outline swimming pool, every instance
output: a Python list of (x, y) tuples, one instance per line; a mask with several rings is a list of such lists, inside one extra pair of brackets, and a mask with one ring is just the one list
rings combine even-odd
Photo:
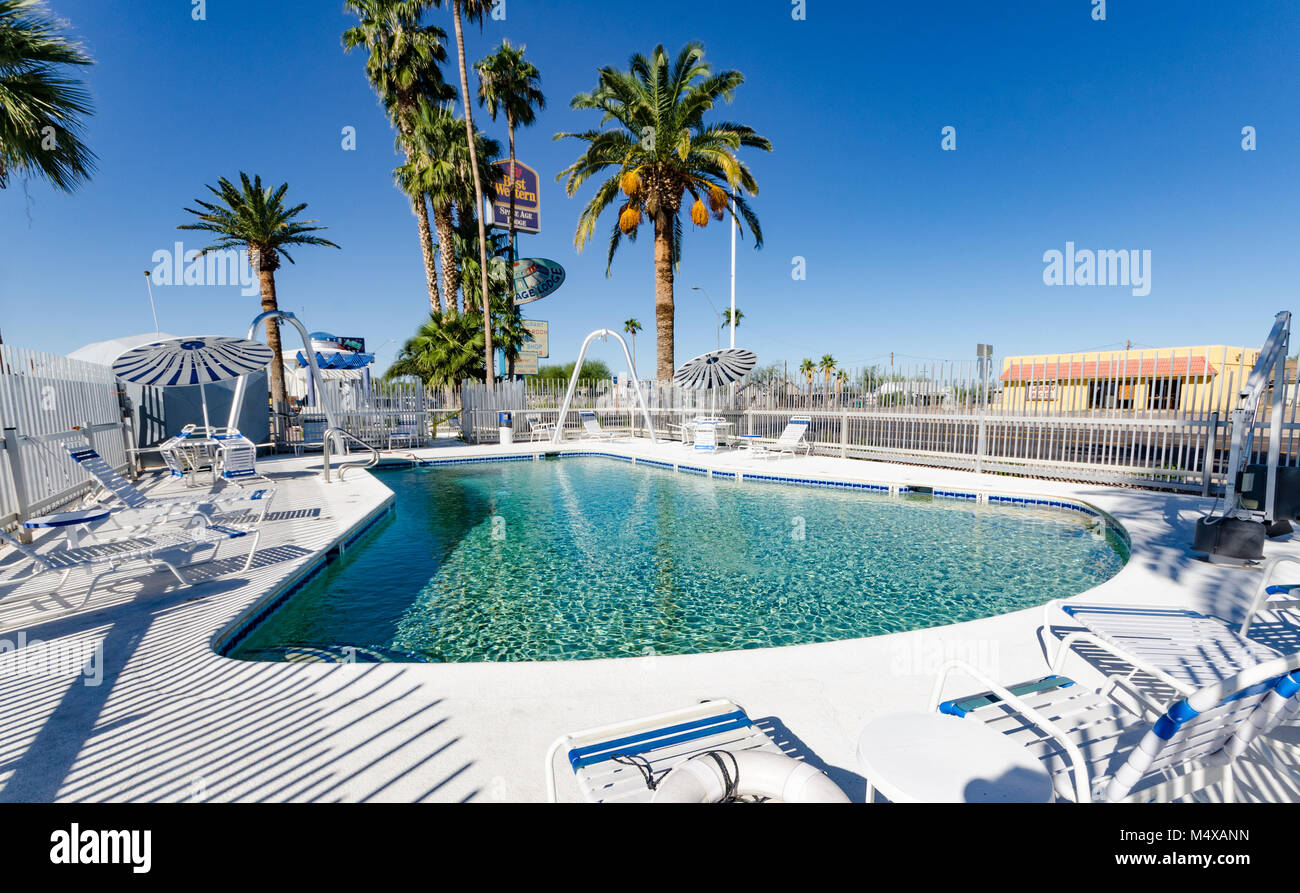
[(1058, 508), (979, 504), (962, 500), (723, 480), (592, 457), (462, 464), (383, 471), (379, 476), (395, 493), (395, 511), (227, 649), (236, 659), (283, 660), (320, 648), (326, 654), (354, 648), (416, 660), (459, 662), (576, 659), (694, 653), (796, 644), (878, 635), (986, 617), (1077, 594), (1115, 575), (1126, 560), (1127, 548), (1115, 530), (1095, 517)]

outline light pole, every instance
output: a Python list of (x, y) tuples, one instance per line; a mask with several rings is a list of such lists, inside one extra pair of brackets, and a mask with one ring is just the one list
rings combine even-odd
[(730, 267), (730, 347), (735, 349), (736, 313), (736, 238), (737, 224), (734, 218), (734, 214), (736, 206), (737, 186), (733, 185), (732, 207), (733, 213), (731, 224)]
[(144, 273), (146, 279), (147, 287), (153, 320), (155, 324), (155, 334), (160, 334), (153, 295), (152, 296), (151, 279), (152, 274), (147, 269)]
[[(722, 314), (718, 311), (706, 289), (696, 285), (691, 287), (694, 290), (701, 291), (705, 296), (712, 310), (714, 311), (717, 323), (715, 344), (717, 349), (720, 349), (720, 334), (722, 326)], [(733, 326), (733, 347), (734, 345), (734, 324)]]

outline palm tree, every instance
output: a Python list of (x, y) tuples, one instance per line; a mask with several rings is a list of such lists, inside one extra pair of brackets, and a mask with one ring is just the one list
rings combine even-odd
[[(367, 77), (398, 132), (398, 141), (409, 165), (415, 152), (413, 144), (413, 120), (422, 99), (449, 99), (455, 92), (443, 79), (439, 65), (447, 59), (445, 47), (446, 33), (441, 28), (421, 24), (421, 16), (430, 5), (430, 0), (346, 0), (345, 8), (357, 14), (360, 22), (343, 33), (343, 46), (347, 52), (363, 46), (369, 53), (366, 65)], [(416, 218), (431, 310), (440, 309), (434, 252), (424, 192), (406, 190)]]
[[(748, 126), (729, 122), (705, 123), (704, 115), (720, 101), (730, 101), (744, 78), (738, 70), (713, 74), (700, 43), (691, 42), (671, 62), (661, 45), (649, 56), (633, 55), (627, 72), (608, 67), (600, 69), (596, 89), (573, 97), (571, 108), (594, 109), (602, 112), (601, 129), (557, 134), (557, 138), (572, 137), (588, 144), (582, 155), (559, 175), (567, 176), (566, 193), (572, 197), (594, 175), (611, 172), (579, 216), (574, 245), (581, 250), (594, 232), (601, 213), (615, 202), (621, 189), (625, 196), (610, 237), (606, 275), (624, 234), (632, 240), (647, 214), (654, 226), (655, 311), (657, 335), (657, 378), (671, 379), (674, 369), (674, 269), (681, 256), (682, 224), (679, 214), (687, 192), (695, 199), (689, 217), (696, 226), (706, 226), (711, 213), (719, 221), (728, 212), (738, 229), (737, 211), (754, 233), (756, 249), (763, 244), (760, 223), (741, 194), (730, 202), (727, 187), (739, 186), (752, 195), (759, 191), (749, 168), (735, 157), (742, 145), (770, 151), (771, 143)], [(613, 129), (602, 128), (609, 120), (619, 125)]]
[[(459, 313), (459, 296), (462, 280), (462, 270), (456, 251), (454, 214), (457, 207), (472, 207), (474, 200), (473, 179), (470, 173), (470, 156), (462, 121), (455, 116), (450, 106), (422, 102), (413, 117), (410, 142), (412, 153), (410, 160), (395, 172), (399, 185), (407, 192), (419, 191), (428, 198), (433, 214), (443, 269), (443, 310), (447, 313)], [(476, 146), (480, 176), (493, 176), (492, 160), (500, 154), (500, 145), (479, 133)]]
[(806, 379), (808, 387), (809, 405), (811, 405), (813, 380), (816, 369), (816, 364), (809, 358), (805, 358), (800, 362), (799, 371)]
[[(451, 0), (460, 78), (460, 96), (464, 113), (464, 121), (471, 162), (470, 167), (473, 176), (476, 210), (483, 207), (483, 178), (480, 174), (469, 89), (467, 63), (463, 34), (462, 18), (480, 24), (495, 0)], [(474, 214), (478, 222), (480, 283), (479, 294), (483, 296), (483, 314), (485, 363), (484, 372), (485, 382), (490, 386), (494, 380), (494, 350), (489, 293), (486, 227), (481, 212)], [(422, 0), (440, 8), (445, 0)]]
[(642, 330), (642, 325), (637, 318), (631, 318), (625, 321), (623, 331), (630, 336), (632, 341), (631, 346), (631, 361), (634, 368), (635, 366), (635, 340), (636, 334)]
[(403, 346), (384, 377), (415, 376), (429, 387), (455, 387), (463, 379), (482, 377), (483, 329), (477, 313), (458, 314), (435, 312)]
[[(730, 306), (722, 311), (721, 318), (720, 328), (728, 328), (731, 323), (731, 318), (732, 312)], [(738, 328), (744, 317), (744, 312), (738, 309), (735, 312), (735, 324)]]
[[(278, 309), (275, 275), (280, 266), (280, 256), (293, 263), (293, 259), (286, 249), (297, 246), (315, 246), (340, 247), (334, 243), (310, 234), (327, 228), (311, 225), (318, 221), (297, 219), (307, 204), (285, 206), (284, 197), (288, 187), (287, 183), (275, 188), (264, 188), (259, 175), (251, 181), (246, 173), (241, 172), (239, 188), (223, 177), (216, 187), (206, 186), (219, 199), (219, 203), (194, 200), (201, 210), (183, 209), (197, 217), (199, 222), (177, 226), (181, 230), (195, 230), (213, 233), (218, 238), (200, 252), (200, 256), (212, 251), (245, 248), (253, 271), (258, 273), (263, 313)], [(275, 355), (270, 368), (277, 434), (288, 405), (281, 354), (281, 344), (277, 319), (267, 319), (266, 324), (267, 343)]]
[(93, 114), (90, 97), (82, 82), (63, 70), (63, 66), (88, 66), (94, 63), (86, 52), (60, 32), (60, 25), (38, 0), (0, 0), (0, 190), (6, 187), (11, 172), (37, 175), (58, 189), (69, 193), (88, 179), (95, 168), (95, 154), (81, 141), (82, 117)]
[(510, 189), (509, 236), (508, 248), (510, 267), (512, 271), (515, 260), (515, 190), (514, 179), (516, 175), (515, 132), (516, 126), (531, 126), (535, 121), (535, 109), (545, 109), (545, 98), (540, 89), (540, 73), (536, 66), (524, 59), (525, 45), (514, 49), (508, 39), (503, 39), (501, 46), (492, 54), (478, 63), (480, 104), (485, 105), (494, 122), (499, 111), (504, 111), (507, 121), (510, 167), (510, 179), (507, 185)]
[(826, 353), (817, 364), (817, 369), (823, 374), (824, 384), (824, 393), (829, 390), (831, 375), (836, 367), (836, 362), (832, 355)]

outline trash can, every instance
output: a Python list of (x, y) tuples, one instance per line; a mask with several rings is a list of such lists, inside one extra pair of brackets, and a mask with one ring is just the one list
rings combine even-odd
[(498, 419), (500, 442), (503, 445), (509, 445), (513, 444), (513, 436), (512, 413), (508, 411), (500, 411), (498, 414)]

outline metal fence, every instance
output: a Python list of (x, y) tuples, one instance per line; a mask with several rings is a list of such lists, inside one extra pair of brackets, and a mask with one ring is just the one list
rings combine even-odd
[[(359, 384), (348, 389), (328, 388), (322, 390), (321, 399), (328, 402), (340, 427), (366, 444), (386, 450), (390, 443), (417, 446), (427, 445), (439, 424), (455, 416), (459, 412), (460, 404), (454, 391), (430, 389), (414, 381), (390, 381), (376, 380), (363, 387)], [(289, 442), (318, 443), (327, 423), (325, 414), (309, 407), (303, 410), (289, 430)]]
[(0, 427), (3, 431), (0, 477), (0, 526), (8, 526), (78, 498), (90, 489), (89, 477), (68, 457), (63, 444), (90, 442), (110, 464), (119, 470), (128, 469), (128, 432), (123, 421), (118, 382), (108, 367), (71, 360), (65, 357), (0, 345)]
[[(769, 366), (734, 386), (717, 392), (681, 389), (668, 382), (642, 382), (657, 437), (680, 440), (682, 424), (702, 413), (730, 420), (733, 432), (776, 439), (791, 416), (808, 416), (814, 450), (821, 454), (1037, 477), (1215, 493), (1226, 483), (1230, 416), (1259, 350), (1217, 347), (1083, 353), (1048, 359), (1023, 358), (880, 365), (857, 370), (811, 369), (794, 376)], [(511, 409), (514, 439), (530, 439), (534, 428), (556, 423), (567, 382), (531, 381), (493, 390), (475, 384), (465, 402), (465, 434), (472, 443), (495, 442), (498, 438), (497, 412)], [(645, 425), (627, 382), (579, 381), (565, 424), (566, 435), (582, 434), (577, 409), (595, 411), (603, 426), (643, 435)], [(1283, 383), (1282, 465), (1300, 465), (1300, 425), (1297, 421), (1297, 374), (1292, 362)], [(1255, 421), (1252, 462), (1267, 454), (1272, 407), (1266, 398)]]

